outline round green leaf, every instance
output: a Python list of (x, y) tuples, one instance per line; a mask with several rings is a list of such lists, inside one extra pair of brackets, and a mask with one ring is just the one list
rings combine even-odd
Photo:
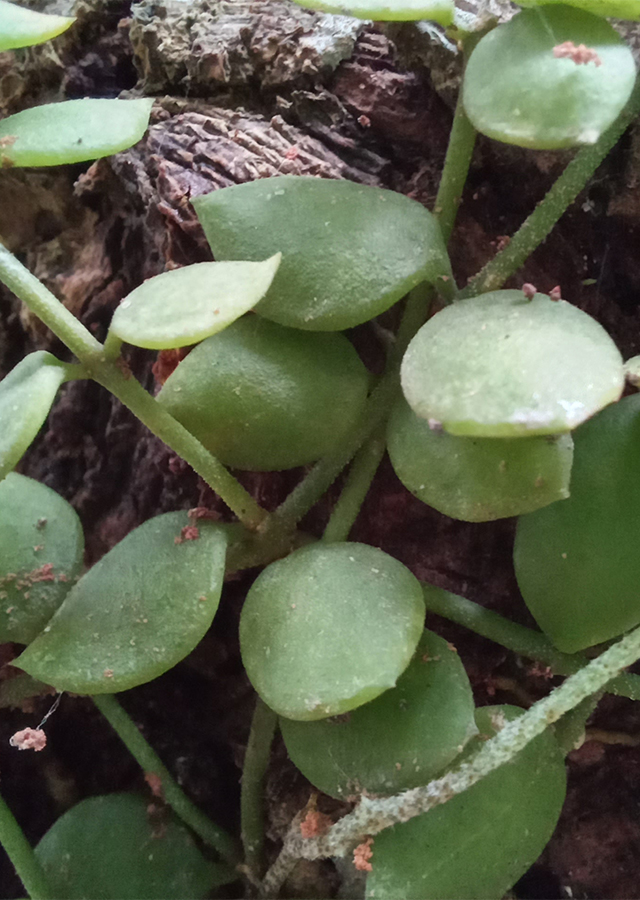
[(422, 501), (442, 513), (453, 518), (473, 522), (489, 521), (534, 511), (555, 501), (568, 498), (574, 443), (569, 435), (509, 439), (458, 437), (430, 427), (427, 421), (418, 417), (403, 399), (396, 405), (389, 422), (387, 438), (389, 455), (396, 474), (405, 486)]
[(404, 395), (415, 413), (452, 434), (480, 437), (513, 437), (540, 434), (555, 434), (570, 431), (604, 406), (620, 398), (624, 384), (622, 359), (613, 341), (594, 319), (565, 301), (552, 301), (548, 296), (537, 293), (530, 302), (520, 291), (506, 290), (486, 294), (445, 308), (426, 323), (412, 340), (403, 360), (401, 376)]
[(197, 645), (208, 629), (218, 606), (223, 580), (227, 537), (224, 529), (210, 522), (200, 522), (190, 538), (183, 535), (183, 529), (190, 524), (187, 513), (175, 512), (152, 518), (133, 531), (98, 562), (72, 589), (51, 621), (14, 663), (32, 676), (63, 690), (84, 694), (110, 693), (125, 690), (155, 678), (182, 660)]
[(575, 448), (570, 499), (521, 518), (518, 523), (514, 556), (516, 575), (524, 600), (540, 626), (560, 650), (572, 653), (617, 636), (640, 623), (640, 519), (640, 395), (634, 395), (605, 410), (577, 430), (574, 436)]
[(423, 631), (425, 608), (420, 584), (404, 565), (378, 549), (359, 543), (316, 544), (303, 548), (268, 566), (254, 583), (247, 596), (240, 620), (240, 642), (243, 661), (251, 682), (265, 703), (281, 715), (295, 720), (315, 720), (353, 710), (393, 687), (411, 659)]
[(330, 13), (378, 21), (400, 21), (429, 20), (437, 22), (446, 27), (453, 23), (454, 15), (454, 5), (452, 0), (351, 0), (328, 2), (324, 0), (294, 0), (298, 5), (308, 8)]
[(284, 327), (252, 315), (238, 320), (222, 332), (209, 338), (193, 350), (179, 365), (166, 382), (157, 399), (218, 458), (227, 464), (240, 469), (272, 471), (307, 464), (335, 450), (363, 408), (368, 390), (368, 374), (353, 347), (343, 335), (310, 333)]
[(280, 264), (281, 255), (277, 254), (264, 262), (211, 262), (197, 263), (153, 277), (134, 290), (121, 302), (112, 319), (111, 330), (116, 336), (133, 345), (150, 349), (178, 348), (196, 343), (226, 328), (229, 324), (254, 307), (267, 291)]
[(31, 479), (11, 472), (0, 485), (0, 641), (12, 641), (26, 644), (35, 638), (58, 608), (71, 587), (82, 566), (84, 543), (82, 528), (79, 518), (69, 503), (51, 489)]
[(6, 1), (0, 0), (0, 52), (42, 43), (55, 37), (65, 31), (76, 19), (55, 15), (45, 15)]
[(412, 661), (397, 681), (396, 687), (343, 716), (310, 722), (304, 722), (281, 718), (280, 727), (290, 758), (315, 787), (327, 794), (339, 798), (363, 793), (388, 794), (423, 785), (436, 775), (461, 752), (468, 740), (477, 733), (474, 718), (474, 704), (469, 680), (457, 654), (445, 640), (429, 631), (425, 631)]
[(383, 312), (421, 281), (433, 282), (440, 276), (450, 277), (450, 265), (437, 221), (422, 205), (397, 193), (347, 181), (297, 176), (279, 176), (215, 191), (192, 200), (216, 260), (263, 259), (281, 250), (283, 260), (272, 286), (257, 310), (260, 315), (289, 326), (316, 331), (342, 330), (361, 323)]
[(86, 799), (75, 805), (58, 819), (37, 845), (35, 853), (58, 900), (199, 900), (209, 895), (212, 888), (225, 883), (229, 880), (224, 867), (211, 863), (203, 857), (186, 828), (166, 808), (156, 817), (149, 813), (148, 804), (143, 798), (128, 794), (116, 793)]
[(153, 99), (122, 100), (112, 99), (81, 99), (33, 107), (0, 120), (0, 161), (3, 166), (50, 166), (87, 161), (110, 155), (130, 147), (141, 139), (147, 128)]
[[(463, 793), (422, 815), (383, 831), (374, 838), (372, 870), (367, 878), (366, 897), (378, 900), (396, 900), (401, 897), (417, 900), (499, 900), (538, 858), (553, 833), (562, 808), (566, 789), (566, 776), (562, 753), (553, 735), (548, 730), (535, 739), (510, 762), (500, 767)], [(507, 706), (479, 708), (475, 717), (483, 738), (493, 736), (501, 720), (515, 718), (523, 710)]]
[(0, 433), (0, 480), (14, 468), (37, 434), (47, 417), (57, 392), (67, 375), (67, 367), (47, 351), (38, 351), (27, 355), (0, 383), (0, 419), (2, 426)]
[(519, 0), (519, 5), (526, 7), (537, 6), (563, 2), (570, 6), (576, 7), (598, 16), (608, 18), (610, 17), (636, 21), (640, 21), (640, 0)]
[[(478, 131), (499, 141), (535, 149), (554, 149), (593, 144), (615, 120), (628, 100), (635, 82), (636, 70), (631, 50), (609, 24), (599, 17), (569, 6), (546, 6), (523, 11), (508, 22), (499, 26), (485, 35), (472, 52), (464, 77), (463, 100), (467, 115)], [(593, 60), (582, 64), (562, 54), (584, 44), (593, 54)]]

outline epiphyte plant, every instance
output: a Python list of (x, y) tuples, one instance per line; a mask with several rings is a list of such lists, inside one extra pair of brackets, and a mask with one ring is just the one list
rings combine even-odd
[[(622, 399), (626, 367), (613, 341), (595, 320), (558, 295), (501, 288), (545, 237), (640, 110), (634, 58), (605, 16), (640, 19), (639, 0), (529, 3), (507, 23), (468, 20), (447, 0), (357, 0), (344, 4), (309, 1), (310, 8), (380, 20), (433, 20), (456, 38), (467, 61), (434, 211), (393, 191), (312, 177), (281, 176), (215, 191), (192, 201), (215, 258), (154, 277), (131, 292), (118, 307), (102, 344), (2, 245), (0, 279), (67, 345), (68, 361), (41, 350), (26, 356), (0, 384), (0, 637), (22, 645), (12, 691), (34, 696), (48, 688), (91, 696), (174, 811), (157, 834), (140, 797), (118, 794), (87, 799), (65, 812), (33, 851), (6, 805), (0, 800), (0, 839), (31, 897), (200, 897), (243, 876), (249, 889), (274, 898), (299, 858), (348, 857), (365, 878), (367, 898), (500, 898), (538, 857), (555, 828), (565, 793), (564, 755), (578, 742), (603, 689), (640, 700), (640, 679), (621, 671), (640, 658), (637, 526), (640, 407), (636, 396)], [(83, 532), (73, 508), (50, 489), (13, 471), (42, 425), (63, 382), (91, 378), (112, 393), (197, 472), (228, 506), (236, 522), (212, 522), (204, 509), (171, 512), (145, 521), (82, 575)], [(112, 695), (160, 676), (195, 649), (215, 618), (226, 573), (265, 566), (248, 593), (239, 623), (242, 661), (258, 697), (242, 775), (240, 842), (210, 821), (189, 800)], [(542, 630), (528, 630), (425, 582), (384, 551), (347, 539), (387, 444), (397, 476), (415, 496), (447, 515), (476, 523), (519, 514), (514, 563), (523, 598)], [(457, 286), (447, 250), (477, 134), (530, 149), (577, 149), (560, 178), (513, 238), (462, 291)], [(77, 100), (26, 110), (0, 121), (0, 157), (4, 166), (46, 166), (94, 159), (132, 146), (147, 128), (152, 100)], [(438, 613), (547, 666), (567, 680), (526, 711), (506, 706), (475, 708), (468, 676), (452, 646), (424, 626), (426, 612)], [(336, 823), (310, 804), (294, 818), (280, 854), (266, 869), (262, 784), (278, 724), (291, 759), (317, 790), (354, 804)], [(373, 379), (343, 331), (384, 313), (397, 303), (403, 314), (382, 375)], [(0, 1), (0, 50), (49, 40), (73, 23)], [(225, 467), (272, 471), (313, 464), (279, 509), (268, 514)], [(149, 350), (190, 349), (155, 398), (134, 378), (122, 357), (123, 342)], [(299, 530), (298, 523), (350, 463), (343, 487), (321, 539)], [(42, 727), (15, 735), (15, 746), (40, 748), (46, 740)], [(624, 635), (592, 660), (580, 652)], [(157, 847), (162, 866), (149, 866), (149, 846)]]

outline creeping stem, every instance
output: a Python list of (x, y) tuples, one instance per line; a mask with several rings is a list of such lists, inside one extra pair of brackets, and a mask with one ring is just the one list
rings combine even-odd
[(153, 774), (160, 778), (163, 798), (174, 811), (205, 843), (214, 848), (225, 862), (234, 867), (239, 863), (240, 855), (236, 842), (222, 829), (216, 825), (192, 803), (176, 782), (174, 778), (114, 696), (110, 694), (95, 695), (91, 698), (98, 709), (109, 722), (127, 748), (146, 774)]
[(448, 147), (435, 203), (434, 211), (438, 218), (445, 243), (448, 243), (452, 233), (471, 161), (477, 133), (465, 113), (462, 102), (462, 89), (460, 89), (449, 139)]
[(533, 252), (545, 239), (557, 222), (588, 182), (597, 168), (628, 127), (637, 117), (640, 112), (640, 79), (637, 79), (629, 101), (617, 120), (600, 137), (594, 144), (579, 151), (542, 200), (505, 247), (474, 277), (460, 294), (461, 298), (470, 297), (500, 288), (524, 263)]
[(258, 879), (262, 877), (264, 868), (263, 853), (265, 827), (264, 822), (264, 782), (270, 756), (270, 751), (277, 723), (277, 716), (261, 699), (257, 698), (244, 760), (241, 788), (241, 835), (245, 858), (245, 863), (252, 877)]
[(32, 900), (54, 900), (54, 893), (48, 883), (44, 872), (34, 852), (4, 799), (0, 796), (0, 843), (8, 856), (22, 882), (24, 887)]

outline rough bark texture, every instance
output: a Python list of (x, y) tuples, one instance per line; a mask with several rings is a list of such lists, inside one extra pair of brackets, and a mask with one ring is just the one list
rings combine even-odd
[[(100, 339), (119, 300), (148, 276), (211, 256), (188, 199), (213, 189), (279, 173), (312, 174), (390, 187), (432, 206), (447, 139), (458, 64), (452, 52), (423, 29), (405, 25), (385, 33), (369, 24), (304, 11), (283, 0), (210, 0), (125, 3), (120, 0), (56, 0), (40, 7), (79, 15), (77, 26), (50, 46), (0, 55), (0, 110), (5, 114), (44, 100), (132, 91), (157, 96), (149, 135), (133, 150), (88, 166), (36, 171), (0, 171), (0, 236)], [(75, 382), (64, 389), (45, 427), (20, 468), (59, 492), (76, 506), (87, 533), (87, 564), (91, 564), (139, 523), (158, 512), (208, 503), (225, 516), (224, 508), (173, 455), (98, 386)], [(239, 609), (252, 575), (230, 582), (212, 630), (192, 656), (158, 681), (128, 693), (123, 701), (190, 795), (221, 824), (236, 828), (239, 769), (253, 700), (239, 660), (236, 632)], [(609, 697), (602, 704), (594, 725), (618, 734), (619, 744), (592, 740), (570, 757), (570, 793), (559, 827), (542, 859), (515, 889), (518, 897), (640, 898), (639, 758), (635, 745), (640, 723), (637, 704)], [(587, 190), (512, 283), (532, 282), (545, 291), (561, 283), (563, 295), (599, 319), (627, 357), (640, 352), (638, 214), (640, 209), (639, 140), (637, 133), (624, 139)], [(463, 594), (520, 621), (529, 622), (516, 588), (511, 565), (512, 522), (470, 526), (438, 515), (406, 492), (385, 460), (352, 534), (402, 559), (418, 576)], [(14, 730), (36, 723), (51, 700), (44, 698), (23, 709), (3, 710), (0, 737), (1, 788), (31, 840), (36, 841), (63, 810), (86, 795), (124, 789), (146, 790), (141, 774), (87, 700), (67, 697), (49, 725), (49, 747), (37, 757), (11, 752), (7, 739)], [(513, 232), (563, 168), (563, 154), (526, 152), (481, 140), (476, 152), (453, 243), (454, 266), (461, 283), (489, 258), (501, 236)], [(549, 688), (543, 673), (496, 646), (434, 618), (428, 624), (457, 644), (480, 702), (530, 703)], [(39, 347), (66, 352), (5, 290), (0, 290), (0, 370), (4, 375), (26, 351)], [(269, 778), (270, 838), (277, 839), (309, 797), (309, 788), (278, 746)], [(290, 896), (334, 896), (339, 879), (331, 862), (300, 865)], [(260, 502), (273, 509), (301, 475), (295, 472), (241, 476)], [(351, 336), (370, 367), (380, 367), (381, 353), (373, 328), (362, 325)], [(136, 373), (151, 390), (154, 354), (137, 350), (129, 360)], [(327, 499), (307, 518), (307, 528), (319, 531), (330, 507)], [(8, 864), (4, 866), (2, 897), (22, 894)]]

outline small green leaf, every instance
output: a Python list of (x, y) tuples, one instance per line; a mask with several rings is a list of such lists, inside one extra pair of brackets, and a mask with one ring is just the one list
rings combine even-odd
[(190, 523), (186, 513), (176, 512), (154, 517), (136, 529), (118, 544), (77, 583), (49, 624), (14, 663), (34, 677), (63, 690), (84, 694), (110, 693), (125, 690), (155, 678), (182, 660), (197, 645), (208, 629), (218, 606), (222, 585), (227, 537), (225, 530), (209, 522), (200, 522), (190, 537), (181, 533)]
[(415, 414), (402, 398), (393, 411), (388, 428), (388, 450), (394, 470), (404, 485), (422, 501), (442, 513), (453, 518), (473, 522), (489, 521), (534, 511), (551, 503), (568, 497), (573, 453), (573, 443), (570, 435), (523, 438), (482, 438), (458, 437), (430, 427), (428, 422)]
[(299, 6), (330, 13), (377, 21), (400, 21), (429, 20), (434, 21), (445, 27), (453, 24), (454, 14), (454, 3), (450, 0), (345, 0), (345, 2), (326, 0), (294, 0)]
[(640, 388), (640, 355), (633, 357), (626, 362), (624, 366), (625, 375), (627, 382), (637, 389)]
[(81, 99), (37, 106), (12, 115), (0, 121), (0, 163), (6, 167), (50, 166), (87, 161), (110, 155), (128, 148), (139, 141), (147, 129), (151, 107), (154, 101), (150, 99), (125, 100), (109, 99)]
[(263, 259), (281, 250), (284, 258), (270, 289), (257, 310), (260, 315), (285, 325), (316, 331), (342, 330), (361, 323), (385, 311), (420, 281), (435, 282), (439, 276), (450, 277), (450, 265), (437, 221), (422, 205), (395, 192), (345, 181), (299, 176), (280, 176), (222, 189), (192, 200), (216, 260)]
[(58, 608), (81, 570), (83, 559), (84, 541), (81, 523), (73, 508), (53, 490), (31, 479), (11, 472), (0, 485), (0, 641), (11, 641), (27, 644), (35, 638)]
[[(467, 115), (478, 131), (499, 141), (535, 149), (554, 149), (593, 144), (616, 119), (628, 100), (636, 78), (636, 68), (631, 50), (609, 24), (599, 17), (568, 6), (545, 6), (523, 12), (486, 34), (472, 52), (465, 74), (463, 100)], [(571, 52), (581, 44), (594, 54), (591, 60), (586, 62), (562, 55)]]
[(229, 881), (228, 870), (205, 859), (185, 827), (166, 809), (154, 815), (148, 811), (148, 804), (142, 797), (119, 793), (85, 799), (63, 814), (43, 837), (36, 848), (35, 853), (58, 900), (199, 900), (209, 895), (212, 889)]
[(25, 700), (37, 697), (41, 697), (51, 693), (51, 688), (43, 683), (24, 673), (20, 673), (10, 678), (0, 681), (0, 708), (22, 708)]
[(368, 374), (353, 347), (344, 335), (310, 333), (284, 327), (251, 314), (235, 322), (225, 330), (209, 338), (193, 350), (178, 366), (166, 382), (157, 399), (222, 462), (240, 469), (274, 471), (310, 463), (336, 449), (354, 420), (361, 415), (368, 389)]
[(573, 653), (617, 636), (640, 623), (640, 518), (640, 395), (635, 394), (607, 409), (575, 431), (575, 447), (570, 499), (523, 517), (518, 522), (514, 554), (516, 576), (524, 599), (539, 625), (560, 650)]
[(481, 437), (513, 437), (540, 434), (555, 434), (570, 431), (597, 411), (620, 397), (624, 384), (622, 359), (613, 341), (594, 319), (565, 301), (553, 301), (545, 295), (536, 294), (530, 302), (519, 290), (492, 292), (443, 309), (422, 327), (410, 344), (402, 364), (402, 386), (406, 398), (416, 414), (455, 435)]
[(280, 718), (280, 727), (290, 758), (315, 787), (333, 797), (342, 798), (363, 793), (388, 794), (423, 785), (436, 775), (461, 752), (469, 739), (476, 734), (473, 698), (468, 678), (457, 654), (445, 640), (431, 632), (425, 630), (411, 663), (399, 678), (396, 687), (341, 717), (310, 722), (303, 722)]
[(519, 5), (526, 7), (537, 6), (563, 2), (570, 6), (576, 7), (598, 16), (606, 18), (617, 18), (635, 21), (640, 21), (640, 0), (519, 0)]
[[(562, 808), (566, 789), (566, 775), (562, 753), (553, 735), (548, 730), (534, 740), (511, 761), (497, 769), (468, 790), (426, 813), (378, 834), (373, 843), (372, 871), (367, 878), (366, 897), (378, 900), (396, 900), (401, 897), (417, 900), (499, 900), (538, 858), (553, 833)], [(480, 708), (475, 715), (482, 736), (493, 736), (502, 720), (510, 720), (521, 714), (523, 710), (507, 706)]]
[(150, 349), (178, 348), (196, 343), (222, 330), (256, 305), (267, 291), (280, 264), (281, 255), (277, 254), (263, 262), (211, 262), (197, 263), (153, 277), (132, 292), (121, 302), (112, 319), (111, 330), (116, 336), (133, 345)]
[(423, 631), (425, 608), (420, 584), (404, 565), (378, 549), (359, 543), (316, 544), (301, 549), (267, 567), (254, 583), (247, 596), (240, 619), (240, 642), (243, 661), (251, 682), (265, 703), (281, 715), (295, 720), (315, 720), (353, 710), (393, 687), (411, 659)]
[(0, 383), (0, 419), (2, 426), (0, 433), (0, 480), (16, 465), (37, 434), (47, 417), (59, 388), (67, 376), (68, 367), (46, 351), (38, 351), (27, 355)]
[(29, 46), (45, 42), (59, 35), (73, 24), (74, 18), (55, 15), (45, 15), (6, 1), (0, 0), (0, 52)]

